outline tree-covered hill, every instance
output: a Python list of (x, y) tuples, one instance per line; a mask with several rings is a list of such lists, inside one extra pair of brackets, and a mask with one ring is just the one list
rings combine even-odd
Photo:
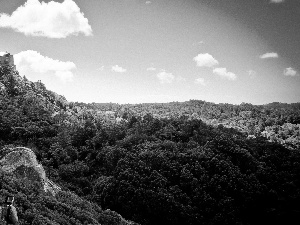
[(49, 194), (43, 192), (39, 182), (30, 182), (25, 178), (17, 178), (11, 174), (3, 173), (0, 169), (0, 198), (2, 203), (6, 196), (13, 194), (15, 197), (15, 205), (18, 211), (19, 223), (21, 225), (72, 225), (89, 224), (98, 225), (102, 224), (109, 225), (126, 225), (135, 224), (125, 220), (116, 212), (108, 210), (103, 210), (96, 204), (83, 199), (76, 195), (68, 191), (60, 191), (55, 197)]
[(225, 104), (218, 104), (197, 100), (191, 100), (186, 102), (157, 103), (137, 104), (132, 105), (132, 104), (121, 105), (115, 104), (101, 104), (95, 103), (89, 104), (79, 103), (75, 103), (75, 105), (81, 108), (85, 108), (97, 112), (114, 112), (115, 117), (120, 117), (125, 119), (129, 119), (134, 116), (142, 118), (149, 113), (156, 118), (179, 118), (184, 117), (192, 119), (199, 119), (212, 126), (222, 125), (228, 128), (233, 128), (252, 136), (261, 136), (265, 137), (270, 141), (282, 144), (291, 149), (300, 149), (300, 103), (289, 104), (276, 102), (264, 105), (255, 105), (244, 103), (239, 105)]
[[(0, 87), (1, 87), (0, 100), (0, 202), (4, 202), (6, 196), (10, 194), (14, 195), (20, 221), (20, 225), (24, 224), (47, 224), (51, 225), (66, 224), (104, 224), (109, 225), (113, 224), (118, 225), (135, 224), (124, 219), (117, 213), (108, 209), (104, 210), (98, 205), (85, 200), (77, 195), (64, 188), (54, 196), (49, 192), (44, 191), (44, 186), (41, 181), (41, 175), (31, 167), (20, 165), (13, 156), (7, 157), (14, 146), (22, 146), (35, 147), (35, 153), (40, 154), (35, 146), (39, 143), (42, 145), (52, 142), (52, 138), (56, 138), (58, 125), (54, 116), (62, 111), (66, 111), (69, 104), (64, 97), (57, 94), (46, 89), (44, 85), (40, 82), (31, 82), (24, 78), (20, 77), (17, 71), (12, 67), (0, 67)], [(10, 172), (10, 167), (18, 167), (13, 169), (14, 173)], [(42, 159), (41, 162), (48, 162), (47, 159)], [(28, 159), (17, 159), (23, 161)], [(22, 157), (26, 157), (24, 153)], [(26, 165), (29, 163), (22, 163)]]
[[(75, 193), (96, 211), (91, 211), (94, 218), (99, 210), (109, 209), (119, 213), (125, 218), (146, 225), (168, 224), (172, 225), (221, 224), (296, 224), (300, 219), (300, 171), (299, 130), (299, 104), (275, 104), (260, 106), (254, 106), (250, 104), (233, 105), (225, 104), (216, 104), (193, 100), (182, 103), (126, 105), (110, 104), (96, 104), (72, 103), (55, 98), (47, 98), (48, 89), (38, 95), (33, 88), (30, 95), (33, 101), (28, 101), (28, 91), (12, 93), (9, 88), (13, 86), (18, 90), (25, 78), (19, 77), (14, 85), (9, 86), (12, 81), (3, 84), (5, 92), (1, 95), (0, 118), (0, 142), (2, 146), (6, 145), (23, 146), (31, 148), (46, 171), (48, 177), (63, 188), (63, 194)], [(65, 203), (66, 197), (47, 197), (42, 194), (36, 194), (37, 202), (33, 201), (33, 208), (37, 208), (39, 215), (51, 214), (58, 218), (61, 207), (66, 206), (64, 216), (74, 217), (78, 224), (85, 224), (78, 216), (83, 214), (70, 210), (75, 203)], [(287, 137), (296, 141), (293, 145), (280, 142), (281, 128), (283, 132), (290, 130), (282, 140), (286, 141)], [(275, 129), (272, 142), (262, 133), (270, 128)], [(35, 186), (30, 189), (15, 189), (14, 193), (24, 193), (24, 197), (30, 195)], [(25, 207), (25, 202), (19, 198), (20, 207)], [(7, 72), (1, 74), (0, 79), (6, 79)], [(1, 189), (6, 190), (16, 184), (10, 184)], [(61, 221), (57, 224), (69, 224)]]

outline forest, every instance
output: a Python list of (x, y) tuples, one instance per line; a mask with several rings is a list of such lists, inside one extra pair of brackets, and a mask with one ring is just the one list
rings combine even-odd
[(298, 224), (300, 219), (300, 104), (271, 103), (266, 105), (255, 105), (244, 103), (238, 105), (218, 104), (197, 100), (183, 102), (135, 104), (91, 103), (68, 102), (64, 97), (46, 89), (43, 83), (30, 81), (9, 67), (0, 67), (0, 152), (11, 146), (24, 146), (33, 150), (38, 160), (45, 168), (47, 176), (63, 189), (55, 198), (41, 192), (38, 183), (24, 184), (24, 180), (13, 179), (10, 175), (0, 172), (0, 195), (4, 196), (9, 193), (16, 195), (16, 206), (20, 212), (20, 224), (122, 224), (119, 214), (133, 224), (152, 225), (238, 224), (246, 225), (255, 224)]

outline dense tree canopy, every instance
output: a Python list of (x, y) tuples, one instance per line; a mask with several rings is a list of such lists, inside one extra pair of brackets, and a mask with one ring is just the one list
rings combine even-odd
[[(259, 106), (244, 103), (240, 105), (216, 104), (194, 100), (182, 103), (175, 102), (166, 104), (142, 104), (134, 105), (69, 103), (62, 97), (46, 89), (42, 83), (32, 83), (9, 70), (1, 68), (0, 81), (3, 85), (0, 97), (0, 145), (27, 146), (35, 152), (40, 163), (44, 165), (48, 177), (61, 186), (63, 190), (58, 197), (46, 196), (38, 191), (35, 185), (21, 187), (20, 181), (9, 181), (6, 175), (2, 174), (2, 196), (7, 192), (18, 193), (17, 203), (21, 210), (21, 220), (23, 224), (98, 224), (94, 220), (102, 224), (112, 224), (102, 219), (122, 220), (112, 212), (119, 212), (123, 217), (144, 225), (175, 224), (262, 224), (281, 223), (289, 224), (300, 219), (300, 152), (299, 144), (300, 104), (289, 104), (275, 103)], [(12, 75), (9, 82), (7, 74)], [(109, 209), (114, 211), (104, 211), (101, 209)]]

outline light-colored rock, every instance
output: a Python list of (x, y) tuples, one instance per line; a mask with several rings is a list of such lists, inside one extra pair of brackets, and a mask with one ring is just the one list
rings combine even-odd
[(35, 154), (31, 149), (23, 147), (14, 147), (16, 148), (11, 148), (9, 152), (0, 160), (0, 169), (5, 172), (9, 173), (13, 173), (16, 169), (22, 166), (33, 168), (37, 173), (39, 177), (39, 181), (41, 182), (45, 192), (50, 192), (53, 196), (61, 190), (61, 188), (46, 177), (45, 171), (42, 165), (38, 163), (37, 159)]

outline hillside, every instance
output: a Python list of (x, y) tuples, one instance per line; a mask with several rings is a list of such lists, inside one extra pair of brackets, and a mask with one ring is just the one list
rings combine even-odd
[[(0, 145), (23, 146), (31, 149), (35, 154), (38, 162), (44, 167), (46, 177), (63, 189), (54, 197), (40, 192), (39, 184), (23, 185), (24, 181), (13, 178), (8, 174), (1, 173), (3, 182), (1, 189), (3, 193), (18, 193), (17, 201), (26, 216), (22, 217), (23, 225), (36, 220), (49, 220), (61, 224), (98, 224), (119, 224), (121, 219), (112, 210), (119, 213), (125, 218), (144, 225), (215, 224), (292, 224), (300, 219), (300, 197), (299, 104), (273, 104), (265, 106), (216, 104), (193, 100), (181, 103), (124, 105), (112, 104), (90, 104), (67, 102), (64, 98), (49, 91), (40, 82), (35, 85), (8, 68), (1, 68), (0, 78), (3, 88), (0, 111)], [(269, 129), (274, 128), (273, 139), (264, 136), (263, 132)], [(117, 223), (103, 222), (109, 219), (119, 218)], [(35, 210), (38, 218), (29, 214)], [(27, 81), (28, 88), (22, 88)], [(279, 136), (287, 131), (286, 136)]]
[(71, 224), (90, 224), (97, 225), (104, 224), (108, 225), (112, 224), (119, 225), (124, 225), (135, 224), (125, 221), (118, 213), (108, 210), (103, 210), (95, 204), (89, 202), (68, 191), (60, 191), (55, 197), (46, 193), (41, 191), (41, 187), (38, 182), (29, 182), (26, 178), (14, 177), (16, 175), (4, 173), (0, 169), (0, 197), (2, 202), (8, 194), (13, 194), (15, 197), (15, 205), (18, 211), (19, 220), (21, 225), (30, 224), (35, 225), (48, 224), (46, 225)]
[[(18, 145), (26, 145), (21, 139), (26, 139), (33, 145), (38, 132), (42, 135), (46, 133), (50, 124), (54, 124), (53, 115), (61, 110), (65, 110), (68, 103), (63, 96), (60, 96), (46, 89), (42, 83), (38, 82), (34, 83), (29, 81), (25, 78), (20, 77), (17, 71), (12, 67), (7, 66), (5, 67), (0, 67), (0, 84), (1, 88), (0, 101), (1, 122), (0, 149), (0, 198), (4, 201), (6, 195), (13, 194), (15, 197), (16, 206), (18, 210), (20, 220), (20, 224), (108, 224), (106, 225), (114, 224), (118, 225), (135, 224), (126, 220), (116, 212), (109, 210), (102, 210), (99, 206), (81, 198), (75, 194), (64, 188), (61, 188), (49, 179), (46, 175), (43, 165), (38, 163), (35, 152), (28, 148), (20, 147), (16, 147), (10, 143)], [(8, 142), (11, 145), (3, 145)]]
[(45, 172), (42, 165), (38, 164), (34, 153), (29, 149), (21, 147), (15, 148), (7, 148), (1, 149), (0, 156), (0, 172), (1, 188), (0, 195), (3, 202), (6, 195), (13, 194), (15, 197), (20, 220), (20, 224), (95, 224), (120, 224), (124, 225), (135, 224), (127, 221), (115, 212), (108, 210), (103, 210), (98, 206), (82, 199), (73, 193), (68, 191), (64, 191), (46, 177)]
[(225, 104), (216, 104), (199, 100), (191, 100), (186, 102), (157, 103), (135, 104), (117, 105), (119, 104), (99, 104), (95, 103), (91, 104), (75, 103), (76, 107), (87, 111), (91, 114), (102, 114), (107, 116), (107, 111), (115, 119), (122, 118), (127, 120), (136, 117), (142, 118), (150, 114), (155, 118), (161, 119), (168, 118), (182, 118), (197, 119), (201, 120), (207, 124), (215, 126), (221, 125), (227, 128), (232, 128), (236, 129), (250, 137), (266, 137), (269, 141), (279, 143), (290, 149), (300, 149), (300, 103), (286, 104), (276, 102), (264, 105), (255, 105), (244, 103), (239, 105)]

